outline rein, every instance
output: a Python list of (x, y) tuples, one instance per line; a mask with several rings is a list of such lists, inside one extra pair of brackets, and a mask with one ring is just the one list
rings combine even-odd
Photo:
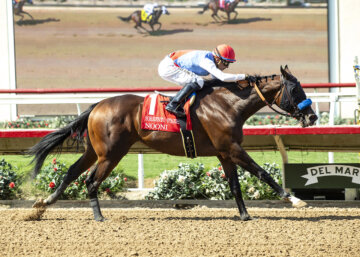
[[(267, 81), (270, 77), (273, 81), (276, 75), (274, 74), (270, 76), (266, 76), (256, 77), (256, 82), (251, 83), (249, 80), (249, 85), (255, 88), (256, 91), (261, 100), (271, 109), (275, 112), (281, 115), (289, 117), (295, 117), (300, 115), (298, 114), (301, 114), (298, 110), (297, 106), (293, 103), (292, 99), (283, 81), (283, 77), (281, 74), (281, 79), (280, 81), (281, 85), (281, 89), (277, 94), (275, 98), (271, 104), (266, 100), (258, 86), (258, 82), (264, 79)], [(283, 95), (284, 91), (285, 91), (287, 95), (290, 100), (291, 105), (295, 108), (296, 112), (292, 115), (288, 113), (279, 111), (272, 107), (272, 106), (275, 102), (279, 105), (278, 103), (281, 99)]]

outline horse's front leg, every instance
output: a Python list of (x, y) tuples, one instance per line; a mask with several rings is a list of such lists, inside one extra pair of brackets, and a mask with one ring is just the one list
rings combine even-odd
[(234, 11), (235, 15), (233, 19), (234, 20), (237, 18), (238, 12), (234, 10), (233, 13)]
[(231, 191), (235, 198), (240, 214), (240, 219), (244, 221), (250, 220), (251, 218), (249, 214), (248, 214), (243, 200), (239, 180), (238, 182), (237, 168), (235, 164), (229, 159), (225, 159), (220, 156), (218, 156), (218, 158), (223, 168), (229, 184)]
[(241, 146), (237, 144), (233, 144), (231, 154), (231, 160), (236, 164), (240, 166), (251, 173), (257, 177), (262, 181), (266, 183), (283, 199), (292, 202), (293, 207), (299, 208), (304, 207), (307, 205), (305, 202), (288, 193), (277, 183), (273, 179), (268, 172), (267, 172), (256, 163), (247, 153)]
[(33, 16), (31, 15), (27, 12), (23, 11), (23, 13), (27, 15), (33, 20), (34, 20)]

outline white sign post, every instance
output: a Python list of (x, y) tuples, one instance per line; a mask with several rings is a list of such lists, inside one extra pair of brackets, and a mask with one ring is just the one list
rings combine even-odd
[[(15, 55), (14, 34), (13, 13), (12, 4), (12, 0), (1, 0), (0, 3), (0, 89), (16, 89), (16, 74)], [(0, 103), (0, 121), (7, 120), (11, 120), (15, 119), (17, 115), (16, 106), (15, 104), (9, 105), (4, 105)]]

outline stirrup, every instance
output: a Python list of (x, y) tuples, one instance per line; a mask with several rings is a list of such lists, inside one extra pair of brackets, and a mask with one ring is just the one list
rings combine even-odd
[(173, 114), (177, 117), (186, 117), (186, 113), (184, 111), (178, 110), (179, 107), (174, 108), (176, 109), (172, 109), (168, 104), (165, 108), (167, 111)]

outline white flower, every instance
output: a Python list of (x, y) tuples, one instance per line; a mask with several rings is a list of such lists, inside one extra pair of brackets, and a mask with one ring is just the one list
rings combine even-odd
[(184, 182), (186, 177), (181, 175), (179, 175), (178, 180), (178, 182), (183, 183)]
[(256, 188), (252, 187), (248, 189), (248, 193), (250, 193), (251, 194), (255, 192), (255, 189)]
[(257, 199), (261, 198), (260, 197), (260, 192), (258, 191), (257, 190), (254, 194), (254, 198)]

